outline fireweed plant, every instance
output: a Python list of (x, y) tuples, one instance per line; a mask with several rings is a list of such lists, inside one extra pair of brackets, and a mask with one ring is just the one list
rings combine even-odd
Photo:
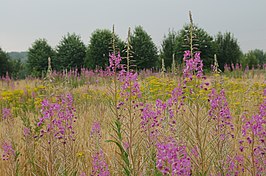
[[(242, 134), (243, 139), (239, 141), (240, 146), (239, 148), (240, 152), (240, 156), (241, 156), (246, 159), (245, 160), (245, 165), (242, 165), (242, 171), (247, 173), (253, 176), (260, 175), (265, 175), (266, 173), (265, 164), (266, 166), (266, 147), (265, 143), (266, 135), (266, 98), (264, 98), (264, 100), (260, 106), (259, 107), (259, 111), (257, 114), (250, 116), (252, 117), (247, 117), (247, 115), (243, 115), (243, 119)], [(266, 97), (266, 88), (264, 91), (264, 97)]]
[(228, 169), (227, 171), (228, 164), (227, 157), (232, 151), (232, 147), (233, 145), (231, 140), (235, 138), (234, 133), (234, 128), (233, 121), (228, 104), (226, 98), (224, 90), (222, 89), (220, 93), (217, 93), (216, 89), (214, 87), (209, 95), (210, 108), (209, 113), (209, 118), (208, 123), (212, 123), (212, 127), (211, 131), (212, 133), (215, 137), (217, 137), (212, 139), (212, 143), (214, 154), (213, 153), (214, 158), (213, 163), (215, 168), (213, 169), (217, 172), (214, 174), (220, 175), (224, 175), (229, 174)]
[(90, 137), (92, 145), (92, 170), (91, 175), (97, 175), (106, 176), (110, 176), (110, 174), (107, 162), (106, 162), (104, 153), (101, 146), (101, 137), (102, 139), (101, 132), (101, 128), (100, 123), (96, 121), (96, 122), (93, 123), (91, 130)]
[(141, 99), (140, 87), (137, 79), (138, 75), (131, 70), (125, 70), (124, 65), (120, 64), (122, 59), (119, 52), (117, 56), (111, 53), (109, 61), (110, 66), (108, 67), (111, 75), (113, 75), (114, 88), (113, 91), (113, 102), (112, 102), (114, 106), (113, 110), (115, 118), (114, 121), (113, 130), (116, 134), (112, 135), (113, 139), (106, 141), (115, 143), (119, 149), (119, 154), (123, 162), (122, 161), (121, 165), (123, 169), (123, 174), (128, 175), (138, 175), (141, 173), (142, 161), (139, 161), (135, 158), (139, 158), (141, 154), (141, 143), (142, 141), (138, 139), (139, 135), (139, 111), (142, 105), (142, 103), (138, 101), (140, 97)]
[(39, 128), (39, 135), (35, 136), (36, 140), (42, 140), (41, 147), (45, 149), (44, 152), (44, 161), (40, 161), (43, 163), (44, 170), (47, 175), (52, 175), (55, 173), (60, 173), (64, 175), (68, 175), (74, 173), (76, 168), (72, 165), (76, 162), (72, 160), (71, 156), (74, 152), (75, 135), (74, 124), (78, 118), (75, 115), (75, 109), (73, 106), (73, 98), (71, 94), (64, 94), (56, 98), (56, 102), (52, 102), (46, 99), (42, 100), (42, 106), (41, 110), (42, 116), (41, 116), (37, 125)]
[(14, 175), (19, 175), (19, 158), (20, 154), (15, 148), (15, 143), (10, 141), (5, 140), (1, 145), (1, 149), (3, 150), (2, 158), (1, 159), (6, 162), (5, 172), (4, 170), (3, 174)]

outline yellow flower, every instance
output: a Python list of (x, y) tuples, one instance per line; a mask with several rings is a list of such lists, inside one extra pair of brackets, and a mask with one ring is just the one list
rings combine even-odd
[(79, 158), (84, 156), (84, 152), (80, 151), (82, 152), (78, 152), (77, 151), (76, 156)]

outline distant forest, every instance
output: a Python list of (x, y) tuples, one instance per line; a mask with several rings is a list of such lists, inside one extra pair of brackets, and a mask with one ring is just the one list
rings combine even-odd
[(22, 63), (26, 63), (28, 55), (28, 52), (24, 51), (22, 52), (9, 52), (7, 53), (11, 59), (16, 60), (21, 60)]

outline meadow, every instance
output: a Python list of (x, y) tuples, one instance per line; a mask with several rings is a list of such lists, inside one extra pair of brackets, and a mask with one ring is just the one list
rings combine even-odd
[(151, 176), (170, 175), (211, 175), (215, 176), (246, 175), (258, 176), (266, 174), (266, 142), (266, 68), (243, 70), (237, 66), (233, 66), (234, 70), (225, 70), (224, 74), (214, 68), (212, 72), (207, 74), (203, 72), (203, 64), (199, 54), (191, 55), (187, 51), (184, 56), (184, 66), (168, 73), (145, 70), (138, 73), (121, 64), (121, 56), (112, 54), (109, 60), (110, 66), (104, 70), (75, 70), (59, 73), (49, 70), (45, 79), (29, 78), (22, 80), (13, 80), (8, 77), (2, 78), (0, 82), (0, 171), (2, 176), (19, 175), (53, 176), (58, 175), (77, 175), (81, 176), (96, 175), (104, 176), (113, 175)]

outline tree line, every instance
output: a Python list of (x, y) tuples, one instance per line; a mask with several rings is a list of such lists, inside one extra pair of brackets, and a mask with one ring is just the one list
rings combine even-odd
[[(28, 50), (28, 56), (26, 64), (18, 60), (12, 60), (5, 51), (0, 48), (0, 75), (2, 76), (9, 72), (14, 77), (20, 78), (29, 75), (41, 77), (47, 71), (48, 65), (48, 57), (52, 58), (52, 69), (59, 71), (66, 69), (77, 68), (77, 69), (86, 68), (92, 69), (108, 67), (109, 56), (110, 52), (116, 52), (120, 52), (122, 56), (126, 56), (125, 47), (129, 41), (132, 55), (132, 64), (137, 70), (144, 69), (161, 68), (162, 60), (166, 69), (170, 69), (174, 62), (178, 64), (182, 63), (183, 54), (185, 50), (193, 49), (193, 51), (200, 51), (204, 64), (204, 69), (209, 70), (214, 62), (214, 55), (216, 55), (221, 71), (225, 64), (232, 64), (241, 63), (243, 67), (249, 66), (250, 67), (266, 63), (266, 53), (261, 50), (252, 50), (243, 55), (237, 40), (232, 33), (228, 32), (224, 33), (219, 33), (213, 37), (203, 29), (194, 25), (192, 30), (189, 25), (185, 25), (180, 31), (169, 31), (162, 40), (161, 49), (158, 49), (152, 40), (151, 36), (140, 26), (135, 27), (134, 31), (129, 34), (127, 41), (123, 41), (119, 36), (112, 31), (107, 29), (96, 29), (91, 35), (89, 44), (87, 46), (82, 42), (81, 37), (74, 33), (65, 35), (56, 47), (52, 48), (48, 43), (46, 39), (37, 39)], [(191, 43), (190, 39), (194, 40)]]

